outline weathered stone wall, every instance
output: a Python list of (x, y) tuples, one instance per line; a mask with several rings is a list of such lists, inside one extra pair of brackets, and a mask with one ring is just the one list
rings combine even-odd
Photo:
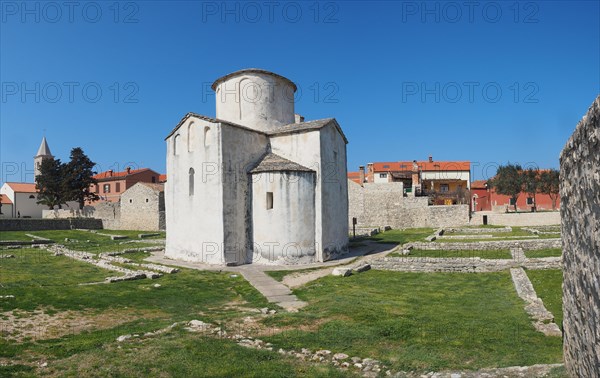
[(348, 180), (349, 206), (349, 224), (352, 228), (352, 218), (356, 217), (359, 225), (364, 227), (368, 226), (375, 227), (390, 226), (394, 228), (463, 226), (469, 224), (469, 205), (433, 206), (428, 206), (428, 197), (403, 197), (403, 186), (399, 183), (365, 183), (363, 187), (356, 183)]
[[(142, 183), (137, 183), (121, 195), (121, 215), (119, 228), (125, 230), (159, 231), (165, 229), (164, 220), (164, 192), (157, 189), (159, 184), (149, 185)], [(161, 212), (162, 214), (162, 225), (161, 222)]]
[(415, 242), (409, 243), (413, 248), (423, 250), (492, 250), (516, 248), (521, 248), (525, 250), (533, 250), (549, 248), (561, 248), (561, 239), (557, 238), (551, 238), (549, 239), (510, 240), (468, 242)]
[(11, 218), (7, 219), (0, 219), (0, 231), (26, 231), (49, 230), (87, 229), (102, 229), (102, 221), (98, 219), (90, 218), (51, 219), (46, 219)]
[(564, 257), (563, 301), (564, 355), (565, 365), (570, 377), (600, 377), (600, 183), (600, 95), (579, 123), (563, 150), (560, 159), (560, 170), (561, 184), (560, 188), (563, 243)]
[(103, 202), (92, 206), (85, 206), (83, 210), (75, 209), (67, 209), (43, 210), (42, 215), (43, 219), (57, 219), (80, 218), (95, 218), (101, 220), (102, 224), (102, 228), (115, 230), (120, 229), (120, 202), (111, 203), (113, 202)]
[(527, 213), (499, 213), (487, 211), (485, 212), (477, 212), (472, 214), (471, 225), (483, 225), (483, 216), (487, 215), (489, 225), (518, 226), (529, 226), (552, 225), (559, 225), (561, 221), (559, 211)]

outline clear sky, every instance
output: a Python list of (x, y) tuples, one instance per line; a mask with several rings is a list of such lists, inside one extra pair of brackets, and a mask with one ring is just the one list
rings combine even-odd
[(260, 67), (288, 77), (301, 88), (295, 110), (308, 120), (335, 116), (348, 138), (348, 170), (373, 161), (424, 160), (431, 154), (435, 160), (468, 160), (473, 162), (474, 179), (493, 175), (494, 165), (509, 162), (558, 168), (558, 155), (577, 123), (600, 91), (600, 9), (598, 1), (394, 2), (248, 2), (152, 1), (40, 2), (2, 1), (0, 11), (0, 80), (1, 84), (0, 139), (1, 181), (32, 181), (33, 157), (45, 132), (53, 154), (66, 161), (71, 148), (80, 146), (102, 169), (123, 169), (128, 165), (165, 171), (165, 135), (190, 111), (214, 117), (214, 96), (208, 86), (218, 77), (241, 68)]

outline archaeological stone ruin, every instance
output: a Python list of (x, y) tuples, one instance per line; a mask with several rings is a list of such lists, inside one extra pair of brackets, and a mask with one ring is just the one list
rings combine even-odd
[(563, 283), (564, 341), (564, 358), (567, 371), (571, 377), (600, 377), (600, 371), (600, 95), (579, 123), (563, 150), (560, 158), (562, 231), (564, 275)]

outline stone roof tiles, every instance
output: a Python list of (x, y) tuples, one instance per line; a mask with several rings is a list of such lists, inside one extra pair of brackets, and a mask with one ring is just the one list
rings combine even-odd
[(315, 171), (273, 153), (267, 153), (261, 160), (256, 167), (249, 171), (252, 173), (271, 172), (284, 171), (294, 171), (311, 172)]
[(223, 76), (215, 80), (211, 87), (214, 90), (216, 90), (217, 85), (221, 82), (229, 79), (233, 77), (245, 74), (257, 73), (270, 75), (284, 80), (288, 82), (292, 85), (294, 92), (297, 90), (297, 86), (289, 79), (281, 75), (272, 72), (267, 70), (256, 68), (247, 68), (249, 69), (244, 69), (233, 72)]
[(43, 156), (52, 156), (51, 152), (46, 139), (44, 136), (39, 147), (36, 157)]
[(275, 131), (265, 132), (253, 129), (249, 127), (231, 122), (205, 116), (196, 113), (190, 112), (185, 115), (175, 127), (167, 136), (165, 140), (172, 136), (184, 124), (186, 120), (192, 117), (198, 118), (213, 123), (220, 123), (269, 136), (277, 136), (309, 131), (318, 130), (328, 125), (333, 122), (333, 124), (341, 135), (345, 142), (348, 143), (348, 141), (335, 118), (327, 118), (299, 123), (295, 123), (284, 125), (278, 128)]

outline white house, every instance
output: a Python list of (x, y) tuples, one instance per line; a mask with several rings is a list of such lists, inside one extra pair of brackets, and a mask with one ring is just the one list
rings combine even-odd
[[(9, 182), (5, 182), (0, 188), (0, 195), (3, 195), (2, 217), (11, 218), (25, 217), (28, 218), (42, 218), (42, 212), (49, 208), (45, 205), (37, 204), (38, 198), (38, 191), (35, 183)], [(44, 136), (34, 160), (34, 174), (36, 178), (39, 174), (39, 169), (44, 159), (53, 159), (52, 155), (45, 137)], [(71, 201), (64, 205), (68, 208), (78, 208), (78, 202)], [(4, 198), (11, 202), (11, 206), (6, 206)]]
[(297, 86), (285, 77), (260, 69), (244, 69), (217, 79), (212, 86), (216, 96), (216, 119), (188, 112), (167, 137), (167, 180), (165, 190), (167, 239), (165, 255), (170, 258), (217, 264), (277, 263), (299, 263), (326, 260), (347, 250), (348, 238), (348, 204), (346, 172), (346, 139), (336, 119), (330, 118), (306, 122), (294, 112), (294, 94)]
[(0, 218), (12, 218), (13, 212), (13, 204), (9, 197), (4, 194), (0, 194)]

